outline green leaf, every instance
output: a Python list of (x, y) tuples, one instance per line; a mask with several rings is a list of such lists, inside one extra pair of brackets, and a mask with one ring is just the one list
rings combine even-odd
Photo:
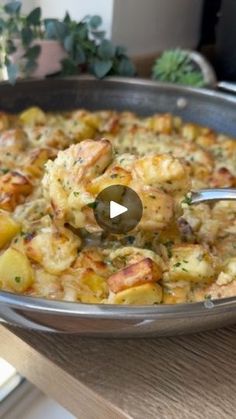
[(73, 51), (74, 43), (74, 38), (75, 38), (73, 33), (70, 33), (72, 34), (66, 36), (63, 43), (64, 47), (67, 52), (71, 52)]
[(88, 38), (88, 28), (87, 24), (83, 22), (79, 22), (76, 26), (76, 32), (80, 40), (87, 40)]
[(68, 29), (67, 28), (66, 24), (57, 20), (58, 19), (45, 19), (44, 23), (45, 25), (46, 38), (51, 39), (55, 39), (61, 41), (59, 42), (63, 42), (64, 39), (67, 34)]
[(94, 38), (96, 38), (100, 40), (104, 39), (106, 32), (104, 31), (92, 30), (91, 32)]
[(168, 50), (163, 53), (160, 58), (157, 59), (153, 68), (153, 78), (158, 79), (164, 81), (168, 81), (175, 82), (178, 77), (178, 74), (186, 71), (186, 66), (189, 66), (189, 61), (188, 56), (185, 51), (177, 50)]
[(204, 86), (204, 78), (200, 70), (196, 70), (195, 66), (187, 52), (177, 49), (175, 50), (171, 50), (165, 51), (159, 59), (157, 59), (153, 67), (153, 78), (158, 80), (180, 84), (185, 85), (200, 87)]
[(48, 39), (53, 39), (54, 35), (55, 35), (55, 29), (54, 25), (56, 21), (57, 20), (52, 18), (48, 18), (43, 20), (45, 32), (45, 38)]
[(66, 76), (69, 75), (73, 75), (78, 73), (78, 68), (77, 66), (72, 59), (68, 58), (66, 58), (61, 61), (62, 65), (62, 74)]
[(184, 74), (178, 79), (178, 83), (181, 84), (189, 86), (199, 87), (203, 87), (204, 85), (204, 80), (203, 75), (199, 72), (195, 71), (190, 73)]
[(19, 71), (19, 68), (17, 64), (14, 64), (10, 62), (7, 66), (8, 79), (9, 79), (10, 84), (14, 85), (16, 81), (17, 76)]
[(102, 61), (101, 59), (97, 58), (94, 61), (92, 68), (93, 68), (93, 71), (96, 77), (101, 78), (105, 77), (108, 74), (112, 67), (113, 62), (111, 61), (113, 60), (108, 60)]
[(89, 55), (95, 55), (97, 51), (97, 47), (94, 41), (90, 40), (87, 40), (82, 42), (82, 45), (88, 56)]
[(66, 12), (66, 14), (64, 18), (63, 22), (67, 24), (71, 22), (71, 18), (69, 12)]
[(6, 26), (6, 22), (1, 18), (0, 19), (0, 34), (5, 30)]
[(116, 49), (113, 45), (109, 40), (103, 40), (99, 46), (98, 49), (98, 56), (103, 59), (107, 60), (112, 59), (115, 55)]
[(7, 30), (7, 33), (11, 34), (11, 37), (17, 37), (19, 34), (20, 33), (19, 28), (19, 20), (12, 16), (10, 16), (9, 19), (6, 20), (6, 25), (5, 29)]
[(11, 15), (18, 14), (20, 12), (21, 6), (21, 2), (19, 1), (13, 1), (4, 5), (4, 10), (7, 14)]
[(122, 46), (117, 46), (116, 49), (116, 55), (119, 56), (126, 55), (126, 48)]
[(76, 64), (79, 65), (84, 64), (86, 61), (86, 57), (85, 53), (83, 49), (80, 45), (77, 44), (76, 46), (75, 57)]
[(89, 23), (90, 27), (93, 29), (97, 29), (102, 23), (102, 18), (100, 16), (96, 15), (95, 15), (91, 17)]
[(24, 68), (24, 72), (26, 76), (28, 76), (32, 74), (35, 69), (36, 71), (37, 66), (37, 62), (33, 60), (28, 60), (25, 65)]
[(24, 55), (24, 57), (28, 58), (30, 60), (35, 61), (38, 57), (40, 54), (41, 50), (41, 46), (39, 45), (35, 45), (27, 49)]
[(8, 39), (6, 43), (6, 53), (10, 55), (16, 51), (16, 46), (15, 46), (13, 41), (10, 39)]
[(26, 18), (27, 23), (31, 25), (36, 26), (40, 24), (41, 14), (41, 9), (42, 8), (38, 7), (36, 8), (30, 12)]
[(24, 27), (21, 32), (21, 37), (23, 45), (23, 46), (28, 47), (31, 43), (34, 37), (33, 32), (29, 27)]
[(122, 58), (117, 67), (118, 74), (122, 76), (131, 77), (135, 75), (136, 70), (134, 64), (127, 58)]

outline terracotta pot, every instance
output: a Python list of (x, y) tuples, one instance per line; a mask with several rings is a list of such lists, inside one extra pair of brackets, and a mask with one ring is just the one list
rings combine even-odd
[[(66, 52), (57, 40), (39, 40), (41, 39), (33, 41), (32, 45), (41, 45), (41, 52), (37, 60), (37, 67), (35, 71), (31, 75), (31, 77), (44, 77), (51, 74), (58, 72), (61, 68), (61, 60), (67, 56)], [(12, 53), (11, 59), (13, 63), (19, 63), (24, 53), (24, 50), (21, 45), (19, 40), (15, 40), (15, 44), (18, 50), (13, 54)]]

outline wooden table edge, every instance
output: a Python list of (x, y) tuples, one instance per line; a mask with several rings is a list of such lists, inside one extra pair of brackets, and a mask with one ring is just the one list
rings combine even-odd
[[(21, 375), (26, 378), (48, 396), (51, 397), (77, 417), (89, 419), (102, 419), (106, 418), (113, 419), (127, 419), (131, 417), (116, 406), (112, 404), (66, 372), (44, 356), (34, 348), (0, 324), (0, 356), (13, 365)], [(59, 381), (64, 385), (58, 386)], [(55, 380), (58, 382), (55, 387)]]

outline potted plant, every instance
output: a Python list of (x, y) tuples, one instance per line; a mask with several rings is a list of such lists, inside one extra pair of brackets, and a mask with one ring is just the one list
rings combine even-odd
[(165, 50), (162, 55), (155, 61), (152, 71), (152, 75), (153, 79), (161, 81), (174, 83), (196, 87), (213, 86), (216, 84), (216, 76), (212, 67), (202, 55), (194, 51), (183, 50), (179, 49)]
[(78, 22), (73, 20), (67, 12), (63, 20), (53, 19), (41, 19), (41, 7), (34, 8), (26, 17), (21, 12), (21, 2), (17, 1), (8, 2), (1, 10), (0, 25), (0, 66), (2, 70), (2, 77), (14, 83), (17, 77), (41, 77), (56, 73), (63, 75), (71, 75), (86, 72), (93, 74), (99, 78), (109, 75), (131, 76), (135, 74), (135, 67), (128, 57), (124, 48), (119, 46), (114, 46), (111, 41), (105, 38), (105, 32), (101, 30), (102, 20), (100, 16), (88, 16)]

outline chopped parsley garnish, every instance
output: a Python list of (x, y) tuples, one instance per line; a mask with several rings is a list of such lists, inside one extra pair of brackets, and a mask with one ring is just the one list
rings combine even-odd
[(74, 165), (78, 164), (82, 164), (84, 161), (84, 159), (80, 157), (78, 158), (80, 159), (75, 160)]
[(118, 176), (118, 174), (113, 174), (110, 176), (113, 180), (113, 178), (117, 178)]
[(206, 294), (205, 296), (204, 294), (204, 299), (211, 299), (212, 298), (211, 294)]
[(77, 191), (73, 192), (73, 195), (76, 197), (78, 197), (80, 193), (81, 192), (75, 192)]
[(214, 150), (213, 151), (213, 155), (217, 158), (221, 159), (223, 156), (223, 152), (222, 148), (219, 147)]
[(174, 243), (174, 242), (170, 240), (170, 241), (165, 242), (164, 244), (167, 250), (168, 256), (170, 259), (172, 256), (172, 247)]
[(126, 237), (126, 240), (127, 244), (133, 244), (135, 240), (135, 237), (133, 236), (130, 236)]
[(181, 266), (181, 262), (178, 262), (173, 265), (175, 267), (180, 267)]
[(95, 200), (94, 202), (92, 202), (86, 205), (90, 208), (95, 209), (96, 209), (96, 208), (98, 204)]
[(192, 201), (192, 197), (188, 195), (186, 195), (182, 201), (182, 205), (183, 204), (191, 205)]
[(9, 171), (9, 169), (5, 168), (1, 168), (1, 172), (4, 174), (8, 173)]
[(20, 283), (21, 281), (21, 277), (20, 276), (16, 276), (15, 278), (15, 282)]

